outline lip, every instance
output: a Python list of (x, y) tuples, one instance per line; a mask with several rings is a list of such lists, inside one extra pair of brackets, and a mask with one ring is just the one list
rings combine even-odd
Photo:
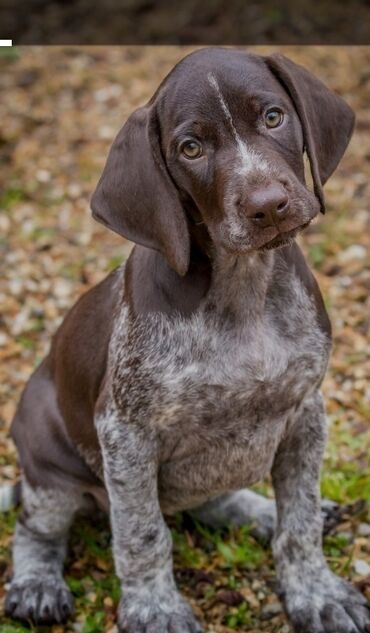
[(303, 224), (287, 232), (279, 233), (271, 240), (270, 240), (259, 247), (258, 250), (262, 251), (266, 250), (270, 250), (284, 246), (289, 245), (297, 235), (299, 233), (309, 226), (311, 219)]

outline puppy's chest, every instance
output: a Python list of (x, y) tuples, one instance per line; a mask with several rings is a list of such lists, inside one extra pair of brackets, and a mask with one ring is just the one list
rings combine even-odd
[(258, 442), (258, 437), (281, 432), (280, 424), (320, 380), (326, 367), (327, 351), (324, 338), (317, 326), (313, 312), (306, 308), (304, 325), (300, 322), (303, 314), (298, 312), (296, 318), (275, 319), (276, 306), (272, 304), (256, 319), (247, 313), (235, 319), (228, 314), (210, 313), (206, 305), (189, 319), (154, 316), (139, 328), (134, 328), (134, 337), (121, 340), (116, 376), (120, 405), (130, 416), (146, 419), (150, 425), (154, 426), (162, 438), (164, 459), (194, 450), (193, 444), (199, 447), (203, 444)]

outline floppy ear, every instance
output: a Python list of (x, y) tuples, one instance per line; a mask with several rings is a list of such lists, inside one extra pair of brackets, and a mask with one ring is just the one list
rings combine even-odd
[(291, 98), (302, 125), (305, 148), (309, 159), (315, 193), (321, 204), (321, 212), (325, 212), (324, 196), (322, 187), (336, 168), (348, 144), (352, 134), (355, 120), (354, 113), (344, 100), (325, 86), (321, 81), (303, 67), (293, 62), (281, 54), (275, 54), (264, 59), (267, 65), (283, 86)]
[(186, 218), (176, 188), (169, 175), (160, 149), (159, 128), (154, 105), (142, 107), (132, 114), (116, 138), (110, 150), (106, 164), (91, 201), (93, 217), (114, 231), (135, 242), (161, 252), (169, 264), (178, 274), (183, 275), (187, 272), (189, 261), (190, 241)]

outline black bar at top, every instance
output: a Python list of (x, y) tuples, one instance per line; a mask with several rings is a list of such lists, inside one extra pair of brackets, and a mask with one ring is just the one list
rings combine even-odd
[(178, 44), (201, 45), (284, 44), (370, 44), (370, 0), (240, 0), (120, 0), (25, 0), (0, 0), (0, 39), (13, 39), (13, 44)]

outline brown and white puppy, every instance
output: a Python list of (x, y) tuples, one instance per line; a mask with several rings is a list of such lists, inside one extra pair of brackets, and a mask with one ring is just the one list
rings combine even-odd
[[(262, 57), (235, 50), (211, 48), (195, 52), (179, 63), (163, 82), (149, 103), (131, 116), (115, 140), (92, 202), (95, 218), (137, 243), (128, 261), (76, 303), (55, 336), (50, 353), (27, 384), (12, 427), (23, 470), (23, 511), (17, 524), (14, 545), (14, 575), (5, 606), (11, 616), (40, 622), (61, 621), (70, 615), (73, 602), (61, 576), (67, 533), (75, 513), (84, 505), (87, 493), (110, 508), (115, 564), (123, 588), (118, 617), (120, 631), (132, 633), (193, 633), (201, 630), (188, 605), (176, 589), (172, 571), (171, 538), (163, 516), (186, 508), (208, 523), (261, 521), (262, 527), (275, 518), (270, 503), (243, 489), (272, 472), (277, 504), (277, 517), (273, 548), (285, 609), (295, 630), (301, 633), (364, 633), (370, 626), (366, 603), (361, 594), (330, 571), (322, 554), (319, 473), (327, 433), (320, 389), (330, 350), (330, 327), (318, 288), (293, 237), (324, 208), (322, 187), (339, 162), (351, 135), (354, 118), (349, 107), (310, 73), (282, 56)], [(309, 158), (315, 192), (305, 186), (303, 150)]]

